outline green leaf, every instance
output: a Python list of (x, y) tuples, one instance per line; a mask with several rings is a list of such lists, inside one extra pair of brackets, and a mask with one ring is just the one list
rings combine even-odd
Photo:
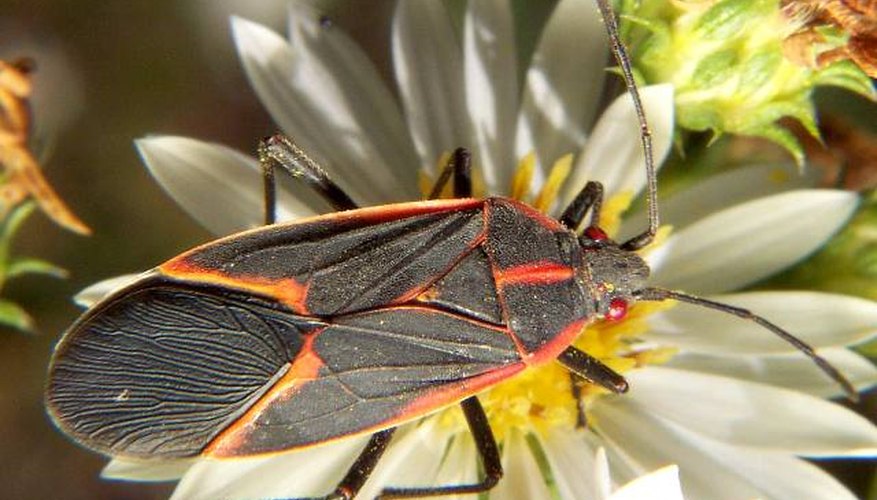
[(809, 109), (805, 112), (792, 114), (792, 116), (799, 121), (811, 137), (822, 143), (822, 137), (816, 122), (815, 111), (811, 101), (808, 100), (806, 103)]
[(868, 358), (873, 360), (877, 360), (877, 341), (873, 341), (863, 345), (857, 346), (854, 349), (864, 356), (868, 357)]
[(669, 27), (666, 23), (634, 15), (625, 14), (620, 17), (625, 21), (629, 22), (633, 25), (641, 27), (649, 31), (651, 35), (656, 36), (665, 41), (670, 41), (670, 31)]
[(795, 161), (799, 168), (803, 167), (805, 158), (804, 150), (792, 133), (778, 125), (774, 124), (769, 124), (756, 129), (747, 130), (743, 133), (747, 135), (751, 135), (765, 138), (781, 146), (785, 149), (794, 157)]
[(739, 81), (741, 82), (738, 88), (738, 92), (749, 95), (755, 93), (767, 86), (774, 77), (783, 60), (782, 53), (776, 50), (770, 49), (766, 49), (754, 54), (741, 64)]
[(828, 47), (841, 47), (847, 44), (850, 36), (845, 30), (837, 26), (827, 24), (815, 27), (814, 30), (817, 34), (823, 38), (823, 44)]
[(4, 240), (4, 241), (12, 238), (20, 228), (22, 224), (33, 211), (36, 207), (36, 203), (32, 201), (29, 201), (18, 205), (12, 209), (3, 222), (0, 231), (0, 239)]
[(13, 208), (7, 215), (0, 225), (0, 266), (4, 267), (8, 261), (10, 248), (13, 238), (23, 223), (36, 207), (36, 203), (32, 201), (28, 201)]
[(34, 333), (34, 323), (29, 314), (24, 311), (21, 307), (16, 304), (6, 300), (0, 299), (0, 324), (14, 328), (27, 333)]
[(727, 49), (710, 54), (700, 61), (693, 73), (689, 84), (694, 87), (705, 88), (709, 88), (719, 86), (734, 76), (737, 70), (736, 66), (739, 64), (737, 49)]
[(721, 114), (712, 101), (696, 103), (697, 102), (687, 102), (683, 105), (679, 105), (680, 98), (677, 98), (676, 119), (676, 123), (680, 126), (689, 130), (702, 131), (713, 129), (722, 129)]
[(810, 135), (817, 139), (821, 138), (815, 119), (815, 109), (807, 91), (803, 91), (785, 99), (773, 101), (759, 109), (752, 119), (754, 123), (759, 124), (775, 123), (782, 118), (789, 117), (798, 120), (804, 127)]
[(820, 85), (833, 86), (843, 88), (859, 94), (871, 99), (877, 97), (872, 81), (860, 68), (851, 61), (839, 61), (824, 68), (814, 73), (814, 85)]
[(773, 124), (782, 118), (787, 117), (793, 117), (799, 119), (808, 115), (812, 115), (814, 111), (808, 95), (804, 94), (792, 95), (787, 98), (774, 100), (757, 107), (746, 117), (746, 121), (741, 124), (741, 129), (745, 133), (750, 126), (757, 127)]
[(47, 275), (59, 278), (65, 278), (69, 275), (66, 270), (51, 263), (40, 259), (23, 257), (12, 258), (8, 266), (7, 271), (6, 278), (9, 279), (26, 274), (38, 274)]
[(870, 489), (868, 493), (867, 498), (870, 500), (877, 500), (877, 474), (874, 474), (872, 478)]
[(694, 27), (693, 32), (696, 37), (709, 41), (726, 41), (746, 32), (747, 23), (758, 22), (757, 17), (770, 12), (763, 12), (762, 2), (755, 0), (725, 0), (717, 3), (701, 16)]

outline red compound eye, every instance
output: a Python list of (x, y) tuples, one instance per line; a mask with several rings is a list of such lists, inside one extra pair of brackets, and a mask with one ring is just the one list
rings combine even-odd
[(600, 228), (596, 226), (589, 226), (584, 230), (583, 234), (588, 238), (594, 241), (603, 241), (608, 239), (607, 234)]
[(628, 308), (628, 303), (623, 299), (619, 298), (615, 298), (610, 301), (608, 312), (607, 310), (605, 319), (612, 321), (618, 321), (622, 319), (626, 316)]

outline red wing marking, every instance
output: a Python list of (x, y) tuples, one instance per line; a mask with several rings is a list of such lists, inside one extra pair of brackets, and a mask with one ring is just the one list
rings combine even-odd
[(439, 213), (481, 207), (485, 200), (470, 198), (433, 200), (392, 204), (331, 213), (309, 217), (270, 226), (262, 226), (226, 236), (203, 244), (193, 248), (181, 254), (168, 263), (178, 260), (186, 260), (189, 256), (199, 253), (204, 248), (233, 241), (251, 235), (257, 235), (271, 228), (304, 225), (314, 223), (320, 223), (343, 222), (353, 220), (363, 221), (365, 225), (431, 213)]
[(186, 281), (225, 286), (233, 289), (250, 292), (275, 299), (290, 308), (293, 312), (304, 315), (310, 314), (306, 306), (306, 300), (308, 285), (300, 283), (293, 278), (273, 279), (268, 279), (258, 276), (241, 276), (229, 277), (217, 270), (205, 269), (191, 265), (184, 259), (174, 259), (160, 266), (159, 271), (166, 276)]
[(483, 200), (471, 198), (461, 198), (459, 199), (429, 200), (363, 208), (355, 211), (337, 212), (316, 217), (304, 219), (294, 223), (304, 223), (316, 219), (330, 220), (337, 217), (340, 221), (355, 214), (360, 220), (379, 222), (398, 219), (429, 213), (436, 213), (474, 208), (483, 204)]
[(271, 297), (287, 306), (295, 313), (312, 316), (329, 316), (398, 303), (413, 299), (423, 288), (448, 271), (460, 254), (484, 239), (479, 212), (485, 203), (481, 200), (465, 199), (409, 203), (354, 210), (243, 232), (199, 246), (159, 266), (158, 271), (167, 276), (186, 282), (205, 283)]
[(397, 419), (403, 422), (428, 414), (437, 409), (460, 401), (498, 383), (522, 371), (527, 366), (523, 363), (514, 363), (501, 368), (490, 371), (478, 376), (463, 380), (456, 384), (439, 387), (412, 401), (399, 412)]
[(512, 284), (528, 284), (533, 285), (548, 284), (566, 281), (574, 278), (575, 272), (571, 267), (551, 261), (539, 261), (524, 264), (505, 269), (496, 270), (495, 274), (495, 278), (500, 286)]
[(314, 352), (313, 343), (319, 332), (315, 332), (306, 337), (301, 350), (292, 363), (289, 369), (275, 384), (271, 389), (260, 398), (258, 402), (232, 424), (215, 437), (201, 454), (205, 456), (237, 456), (236, 451), (249, 434), (249, 426), (264, 409), (273, 404), (277, 399), (287, 398), (298, 390), (305, 384), (318, 378), (320, 369), (324, 366), (323, 360)]
[(544, 228), (552, 232), (561, 231), (565, 229), (557, 220), (520, 201), (503, 197), (499, 202), (513, 207), (519, 212), (525, 215), (526, 217), (535, 221)]
[(457, 403), (503, 381), (525, 369), (527, 365), (518, 362), (458, 382), (439, 387), (413, 400), (398, 411), (395, 417), (385, 420), (378, 425), (343, 436), (338, 436), (338, 439), (367, 433), (371, 433), (397, 426), (428, 415)]
[(546, 343), (540, 349), (526, 355), (524, 359), (527, 365), (532, 366), (539, 365), (556, 360), (560, 353), (570, 345), (590, 322), (589, 318), (583, 318), (581, 320), (571, 323), (556, 336)]
[(526, 368), (504, 329), (437, 310), (423, 307), (395, 307), (337, 317), (316, 335), (310, 333), (289, 371), (278, 376), (279, 381), (244, 414), (208, 446), (203, 454), (216, 457), (257, 455), (307, 447), (398, 425), (455, 403)]
[[(278, 450), (258, 453), (259, 456), (266, 456), (293, 450), (299, 450), (322, 445), (357, 436), (376, 432), (401, 425), (436, 412), (457, 403), (486, 389), (524, 370), (528, 366), (523, 363), (515, 363), (471, 378), (438, 388), (412, 401), (397, 412), (395, 416), (377, 424), (332, 437), (321, 441)], [(245, 432), (229, 437), (228, 442), (218, 442), (222, 439), (226, 439), (225, 431), (203, 452), (202, 456), (221, 458), (226, 457), (231, 458), (241, 456), (237, 451), (240, 440), (247, 437)], [(246, 419), (246, 415), (233, 426), (237, 427)]]

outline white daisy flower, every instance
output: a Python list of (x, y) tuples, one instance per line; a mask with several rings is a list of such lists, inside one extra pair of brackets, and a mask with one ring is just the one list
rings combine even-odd
[[(587, 0), (561, 0), (544, 27), (520, 89), (510, 6), (503, 0), (472, 0), (466, 4), (460, 39), (442, 1), (399, 1), (392, 24), (392, 52), (399, 97), (394, 96), (365, 54), (343, 31), (303, 3), (291, 5), (288, 40), (260, 25), (238, 18), (232, 21), (235, 42), (253, 87), (282, 130), (322, 163), (336, 182), (364, 207), (421, 198), (420, 176), (434, 179), (441, 155), (461, 146), (471, 148), (483, 195), (515, 195), (554, 215), (589, 180), (602, 181), (609, 197), (602, 222), (622, 239), (644, 229), (644, 217), (632, 215), (619, 224), (619, 214), (646, 183), (636, 119), (627, 95), (616, 99), (597, 119), (606, 65), (605, 33), (595, 7)], [(619, 485), (667, 465), (677, 463), (685, 498), (854, 498), (843, 485), (801, 457), (873, 457), (877, 450), (877, 428), (853, 412), (824, 398), (841, 396), (841, 390), (801, 354), (754, 323), (691, 306), (648, 303), (634, 306), (625, 322), (590, 327), (575, 344), (626, 375), (632, 390), (618, 397), (592, 387), (582, 388), (587, 427), (576, 426), (577, 409), (566, 370), (553, 364), (524, 373), (480, 395), (501, 446), (505, 475), (489, 498), (608, 498), (607, 476)], [(798, 176), (793, 166), (756, 165), (709, 178), (660, 204), (664, 221), (674, 227), (647, 256), (654, 285), (683, 290), (755, 310), (813, 345), (860, 390), (877, 383), (877, 368), (848, 348), (877, 334), (877, 303), (846, 296), (812, 292), (734, 292), (785, 268), (817, 250), (847, 221), (859, 202), (855, 193), (815, 188), (811, 178)], [(181, 479), (173, 498), (264, 498), (328, 494), (338, 482), (369, 437), (362, 436), (304, 450), (246, 459), (143, 464), (114, 460), (104, 472), (105, 477), (147, 480)], [(152, 137), (138, 141), (139, 150), (155, 178), (191, 215), (219, 235), (260, 224), (262, 216), (262, 180), (256, 159), (220, 145), (179, 137)], [(477, 481), (479, 459), (457, 408), (403, 426), (358, 497), (371, 498), (386, 486), (424, 486)], [(659, 159), (665, 156), (671, 144), (673, 90), (668, 85), (641, 88)], [(289, 220), (329, 211), (328, 206), (301, 184), (286, 182), (280, 192), (279, 218)], [(97, 286), (82, 301), (93, 301), (111, 287)], [(598, 450), (605, 448), (608, 460), (603, 467)]]

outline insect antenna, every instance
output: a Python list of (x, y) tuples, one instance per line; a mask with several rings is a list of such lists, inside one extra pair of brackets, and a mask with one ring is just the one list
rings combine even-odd
[(827, 375), (841, 387), (850, 401), (858, 402), (859, 398), (858, 393), (848, 379), (824, 358), (816, 353), (811, 346), (782, 328), (762, 317), (746, 309), (676, 291), (661, 288), (649, 287), (635, 293), (634, 296), (637, 300), (660, 301), (671, 299), (715, 310), (736, 316), (754, 322), (773, 333), (807, 356)]
[(630, 59), (626, 49), (620, 38), (615, 12), (607, 0), (596, 0), (608, 33), (612, 52), (620, 67), (628, 92), (632, 99), (639, 123), (646, 168), (648, 209), (648, 227), (645, 231), (623, 243), (620, 247), (625, 250), (634, 251), (642, 248), (648, 245), (653, 241), (659, 226), (659, 219), (657, 199), (657, 183), (651, 135), (639, 92), (633, 76)]

